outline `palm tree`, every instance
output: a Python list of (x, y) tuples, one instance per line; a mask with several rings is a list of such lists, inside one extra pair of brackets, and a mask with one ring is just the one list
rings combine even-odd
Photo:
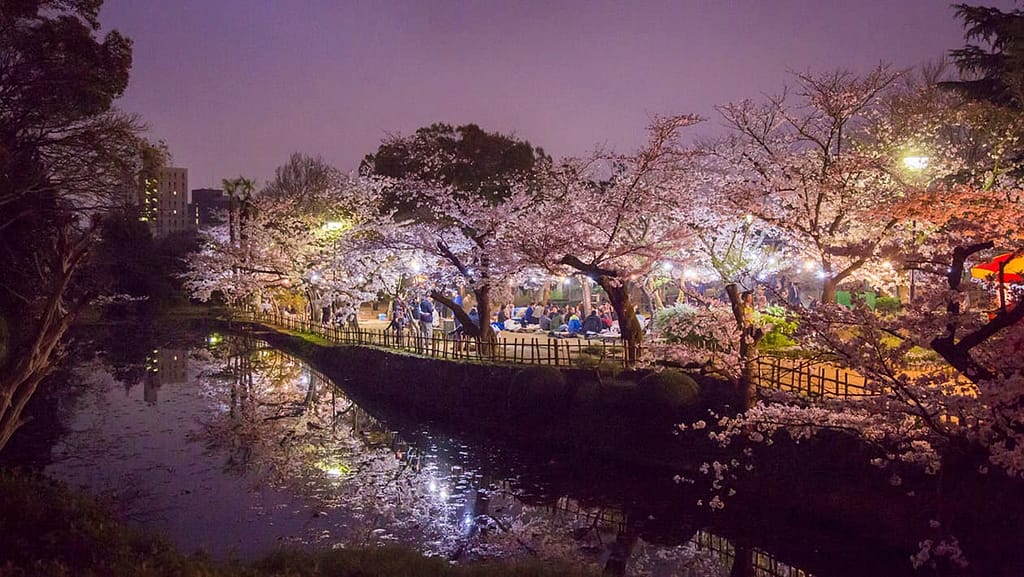
[(234, 245), (236, 238), (241, 239), (242, 224), (248, 216), (249, 202), (252, 194), (255, 189), (255, 184), (253, 180), (240, 176), (234, 179), (222, 179), (222, 186), (229, 198), (229, 212), (228, 216), (229, 226), (229, 238), (231, 245)]

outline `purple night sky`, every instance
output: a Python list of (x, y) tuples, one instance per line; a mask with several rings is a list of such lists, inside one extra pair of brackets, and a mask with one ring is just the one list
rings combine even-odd
[[(101, 18), (106, 28), (118, 28), (135, 40), (133, 79), (120, 107), (143, 116), (155, 137), (167, 141), (176, 165), (189, 168), (191, 188), (219, 185), (220, 179), (241, 174), (264, 182), (293, 151), (320, 155), (343, 170), (350, 170), (389, 133), (407, 134), (430, 122), (476, 123), (486, 130), (513, 133), (559, 157), (585, 154), (597, 145), (628, 151), (643, 141), (645, 127), (653, 114), (696, 113), (711, 119), (700, 131), (715, 131), (714, 105), (779, 90), (789, 79), (786, 71), (864, 70), (883, 60), (904, 67), (935, 59), (963, 44), (962, 28), (946, 0), (686, 0), (641, 2), (594, 0), (550, 1), (482, 1), (180, 0), (176, 1), (106, 0)], [(980, 0), (975, 3), (1012, 10), (1015, 0)]]

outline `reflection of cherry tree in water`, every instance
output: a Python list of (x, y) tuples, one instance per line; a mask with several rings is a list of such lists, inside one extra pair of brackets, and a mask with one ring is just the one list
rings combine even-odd
[(521, 487), (456, 464), (469, 448), (425, 435), (407, 441), (354, 404), (319, 373), (251, 338), (231, 337), (210, 352), (204, 372), (209, 395), (218, 400), (219, 411), (205, 423), (201, 436), (211, 451), (227, 451), (226, 469), (233, 474), (258, 474), (261, 481), (309, 499), (316, 506), (314, 517), (326, 522), (328, 528), (310, 535), (308, 540), (324, 545), (419, 541), (427, 552), (453, 560), (530, 557), (581, 563), (622, 575), (629, 564), (628, 574), (656, 574), (641, 569), (662, 566), (667, 558), (674, 559), (674, 567), (703, 566), (702, 553), (691, 547), (668, 552), (662, 546), (637, 546), (637, 533), (624, 522), (625, 514), (614, 508), (581, 505), (556, 496), (523, 499)]
[(249, 472), (255, 467), (272, 479), (288, 474), (297, 464), (302, 454), (310, 447), (322, 446), (325, 442), (320, 432), (331, 415), (321, 414), (317, 401), (322, 378), (307, 371), (297, 362), (269, 348), (266, 344), (248, 337), (229, 337), (212, 350), (209, 366), (200, 373), (208, 380), (210, 395), (219, 400), (221, 411), (205, 425), (205, 439), (212, 449), (228, 449), (226, 469), (239, 473)]

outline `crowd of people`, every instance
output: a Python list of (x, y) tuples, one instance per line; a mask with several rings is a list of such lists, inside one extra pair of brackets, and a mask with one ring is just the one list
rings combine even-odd
[(540, 302), (531, 302), (521, 317), (512, 319), (519, 323), (523, 329), (535, 329), (553, 336), (589, 336), (605, 333), (618, 333), (618, 316), (609, 303), (602, 303), (591, 309), (589, 314), (585, 313), (584, 304), (568, 305), (563, 308), (551, 303), (542, 306)]
[(390, 321), (387, 329), (395, 332), (397, 342), (399, 346), (406, 346), (406, 330), (410, 331), (410, 344), (414, 345), (417, 350), (425, 350), (429, 345), (429, 341), (432, 336), (436, 312), (432, 301), (426, 294), (419, 297), (414, 295), (406, 299), (396, 298), (392, 303)]
[[(489, 326), (498, 334), (504, 331), (520, 331), (545, 333), (553, 337), (587, 337), (618, 334), (618, 317), (613, 307), (607, 301), (591, 307), (589, 314), (585, 313), (586, 308), (582, 302), (572, 305), (543, 304), (538, 301), (532, 301), (525, 307), (515, 307), (512, 302), (500, 306), (490, 315)], [(392, 303), (387, 330), (393, 331), (400, 346), (413, 346), (419, 349), (427, 347), (436, 323), (447, 309), (440, 306), (436, 307), (427, 295), (413, 295), (405, 298), (396, 298)], [(459, 317), (451, 315), (454, 327), (446, 336), (461, 341), (467, 333)], [(467, 313), (468, 318), (476, 325), (480, 324), (479, 312), (477, 306), (471, 306)], [(456, 306), (461, 306), (461, 302), (455, 301)]]

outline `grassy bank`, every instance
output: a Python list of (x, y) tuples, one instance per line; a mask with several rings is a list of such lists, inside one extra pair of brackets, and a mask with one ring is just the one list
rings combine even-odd
[(41, 476), (8, 470), (0, 470), (0, 575), (7, 577), (62, 576), (225, 577), (386, 577), (397, 576), (466, 577), (486, 576), (532, 577), (588, 575), (581, 570), (538, 563), (454, 565), (409, 550), (389, 547), (352, 550), (314, 551), (290, 550), (273, 552), (256, 563), (217, 562), (200, 555), (183, 555), (162, 539), (143, 534), (120, 523), (95, 501)]

